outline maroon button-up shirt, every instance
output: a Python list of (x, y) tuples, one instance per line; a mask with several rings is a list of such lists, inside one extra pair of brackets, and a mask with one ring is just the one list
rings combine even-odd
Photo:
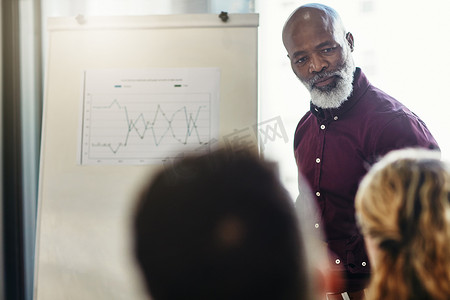
[[(313, 226), (323, 230), (332, 258), (332, 263), (344, 267), (347, 272), (354, 274), (371, 272), (363, 240), (356, 226), (355, 218), (354, 199), (360, 180), (377, 159), (391, 150), (407, 147), (421, 147), (438, 149), (437, 143), (422, 120), (397, 100), (371, 85), (360, 69), (356, 67), (352, 95), (338, 109), (321, 109), (312, 105), (310, 111), (300, 120), (295, 133), (294, 147), (296, 160), (300, 177), (306, 179), (317, 201), (320, 216), (316, 216)], [(297, 205), (301, 211), (302, 204), (300, 196)]]

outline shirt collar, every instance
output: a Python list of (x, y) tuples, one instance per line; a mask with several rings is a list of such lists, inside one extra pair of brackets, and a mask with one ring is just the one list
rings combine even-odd
[(323, 109), (311, 103), (310, 104), (310, 112), (320, 119), (326, 119), (339, 117), (352, 108), (366, 91), (370, 84), (368, 80), (364, 74), (358, 66), (355, 70), (353, 82), (353, 88), (352, 93), (348, 99), (338, 108)]

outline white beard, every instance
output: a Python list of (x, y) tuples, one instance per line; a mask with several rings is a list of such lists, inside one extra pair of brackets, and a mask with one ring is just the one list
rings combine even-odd
[[(318, 107), (325, 109), (330, 108), (338, 108), (346, 101), (351, 94), (354, 86), (352, 85), (355, 67), (355, 65), (351, 55), (348, 55), (342, 66), (337, 71), (331, 72), (325, 72), (315, 76), (312, 80), (302, 82), (310, 92), (311, 98), (311, 102)], [(336, 86), (330, 86), (319, 89), (318, 87), (314, 87), (313, 84), (319, 79), (326, 76), (337, 76), (336, 82)]]

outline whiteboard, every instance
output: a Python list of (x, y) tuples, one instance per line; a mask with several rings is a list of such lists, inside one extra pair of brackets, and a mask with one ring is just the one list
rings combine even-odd
[(140, 165), (80, 165), (77, 160), (78, 141), (80, 126), (80, 101), (83, 88), (82, 75), (85, 70), (119, 70), (165, 68), (216, 68), (220, 71), (218, 144), (226, 144), (243, 138), (237, 134), (244, 134), (248, 138), (257, 123), (257, 39), (259, 18), (257, 14), (230, 14), (228, 22), (224, 22), (216, 15), (186, 15), (103, 17), (49, 18), (48, 23), (49, 39), (43, 117), (39, 194), (34, 298), (39, 300), (66, 299), (147, 299), (131, 253), (131, 243), (130, 218), (136, 196), (142, 184), (164, 164)]

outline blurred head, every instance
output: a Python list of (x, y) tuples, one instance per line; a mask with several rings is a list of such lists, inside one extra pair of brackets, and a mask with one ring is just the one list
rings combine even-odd
[(136, 256), (149, 290), (155, 300), (180, 299), (300, 299), (299, 294), (308, 295), (308, 281), (306, 276), (303, 248), (293, 203), (280, 182), (272, 164), (265, 162), (250, 154), (236, 153), (220, 150), (207, 155), (185, 158), (174, 164), (172, 168), (160, 171), (144, 190), (137, 205), (134, 226)]
[(354, 46), (352, 33), (347, 33), (339, 16), (335, 10), (322, 4), (307, 4), (296, 9), (290, 16), (284, 26), (282, 36), (284, 45), (288, 53), (292, 69), (296, 75), (310, 92), (312, 103), (321, 108), (337, 108), (351, 95), (353, 78), (355, 67), (351, 54)]
[(373, 267), (373, 273), (369, 291), (374, 299), (448, 299), (450, 292), (450, 169), (444, 162), (440, 161), (439, 154), (430, 150), (406, 149), (391, 152), (373, 166), (361, 183), (355, 199), (357, 218), (366, 240), (366, 244)]

